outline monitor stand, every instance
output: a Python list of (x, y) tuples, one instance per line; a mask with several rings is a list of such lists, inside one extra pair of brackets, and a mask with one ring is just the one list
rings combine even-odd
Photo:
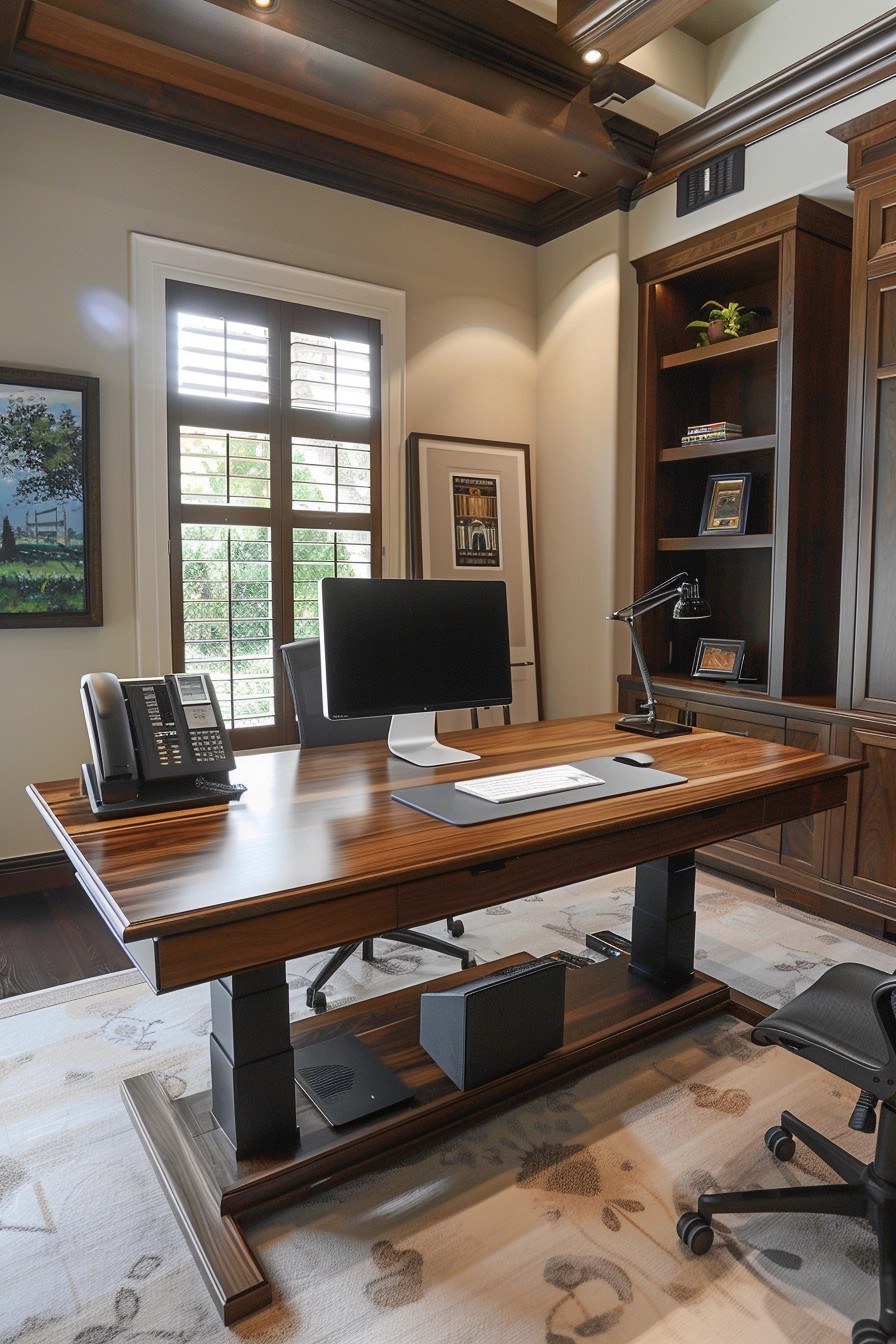
[(477, 754), (446, 746), (438, 741), (435, 734), (435, 712), (420, 712), (393, 715), (388, 736), (388, 747), (393, 754), (418, 766), (436, 766), (463, 761), (480, 759)]

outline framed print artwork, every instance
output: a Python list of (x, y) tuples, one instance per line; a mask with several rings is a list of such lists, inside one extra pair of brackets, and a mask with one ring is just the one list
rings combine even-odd
[(711, 475), (707, 482), (699, 535), (736, 535), (745, 533), (751, 478), (750, 473)]
[(538, 720), (541, 710), (528, 445), (414, 433), (408, 438), (408, 572), (412, 577), (504, 580), (507, 590), (514, 695), (511, 710), (512, 722)]
[(0, 366), (0, 628), (102, 625), (99, 465), (99, 379)]
[(698, 640), (691, 676), (700, 678), (726, 680), (738, 680), (742, 669), (745, 651), (745, 641), (704, 638)]

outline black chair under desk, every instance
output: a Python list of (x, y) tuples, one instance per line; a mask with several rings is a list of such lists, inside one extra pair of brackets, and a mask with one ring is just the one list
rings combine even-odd
[[(294, 703), (301, 747), (321, 747), (387, 739), (390, 721), (389, 716), (346, 720), (330, 720), (324, 716), (321, 681), (320, 641), (316, 637), (292, 642), (280, 647)], [(368, 961), (373, 959), (373, 937), (339, 946), (325, 962), (306, 991), (307, 1005), (319, 1011), (326, 1009), (326, 997), (322, 987), (360, 945), (363, 959)], [(476, 964), (472, 955), (466, 948), (416, 930), (400, 929), (381, 935), (393, 941), (423, 948), (457, 958), (463, 969)], [(450, 916), (447, 921), (448, 932), (457, 939), (465, 932), (462, 921)]]
[[(876, 1234), (879, 1257), (880, 1319), (858, 1321), (852, 1331), (853, 1344), (882, 1344), (896, 1337), (896, 1018), (893, 1001), (896, 977), (861, 964), (846, 963), (833, 967), (787, 1005), (769, 1015), (753, 1029), (752, 1040), (761, 1045), (776, 1044), (807, 1059), (861, 1090), (848, 1125), (858, 1131), (877, 1132), (874, 1159), (867, 1165), (787, 1111), (765, 1135), (765, 1144), (776, 1159), (787, 1162), (795, 1154), (795, 1140), (800, 1140), (839, 1176), (844, 1183), (701, 1194), (696, 1211), (683, 1213), (676, 1228), (680, 1240), (696, 1255), (706, 1254), (713, 1242), (712, 1217), (719, 1213), (786, 1212), (833, 1214), (867, 1218)], [(874, 1111), (880, 1102), (879, 1123)]]

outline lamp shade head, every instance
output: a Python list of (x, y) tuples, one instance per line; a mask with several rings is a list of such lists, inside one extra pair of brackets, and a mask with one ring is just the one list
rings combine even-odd
[(672, 615), (674, 620), (694, 620), (708, 618), (711, 614), (711, 609), (708, 603), (701, 595), (699, 589), (699, 579), (682, 583), (679, 598), (673, 609)]

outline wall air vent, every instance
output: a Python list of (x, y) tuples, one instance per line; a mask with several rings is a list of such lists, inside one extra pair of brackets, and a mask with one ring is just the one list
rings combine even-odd
[(682, 216), (713, 202), (743, 189), (745, 169), (745, 146), (741, 145), (733, 148), (685, 171), (677, 180), (677, 216)]

